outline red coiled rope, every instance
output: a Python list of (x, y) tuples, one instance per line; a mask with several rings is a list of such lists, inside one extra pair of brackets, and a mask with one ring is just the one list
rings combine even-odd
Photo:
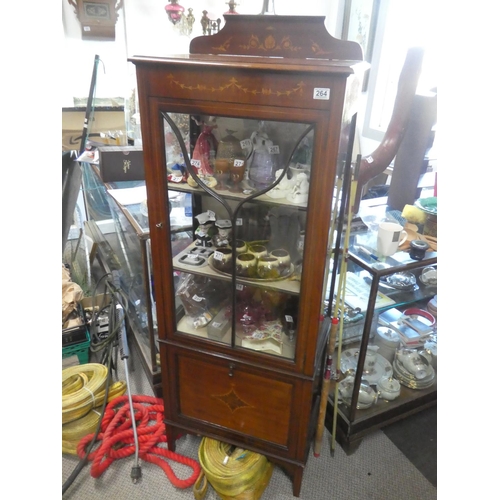
[[(193, 485), (201, 472), (200, 465), (196, 460), (180, 455), (157, 445), (166, 441), (165, 426), (163, 419), (164, 408), (162, 399), (148, 396), (142, 396), (132, 395), (132, 402), (135, 415), (139, 447), (139, 458), (157, 465), (162, 468), (173, 485), (178, 488), (187, 488)], [(128, 396), (124, 395), (113, 399), (107, 406), (101, 424), (101, 431), (98, 435), (96, 443), (100, 442), (100, 446), (89, 454), (88, 460), (92, 461), (91, 470), (91, 477), (96, 478), (100, 477), (115, 460), (127, 457), (135, 453), (135, 445)], [(193, 473), (188, 479), (179, 479), (165, 459), (169, 459), (193, 468)], [(81, 459), (86, 455), (86, 447), (92, 440), (95, 434), (89, 434), (81, 439), (76, 451)], [(116, 408), (123, 403), (120, 409)]]

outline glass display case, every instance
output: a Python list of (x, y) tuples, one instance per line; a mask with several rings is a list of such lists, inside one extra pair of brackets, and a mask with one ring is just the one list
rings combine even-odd
[[(326, 32), (323, 16), (253, 16), (225, 16), (225, 27), (215, 35), (193, 38), (189, 55), (158, 57), (135, 56), (143, 142), (163, 388), (167, 442), (172, 451), (180, 431), (208, 436), (261, 453), (285, 469), (292, 478), (294, 496), (299, 496), (303, 472), (316, 426), (330, 319), (322, 319), (330, 257), (332, 204), (337, 171), (350, 160), (349, 141), (366, 64), (358, 44), (334, 39)], [(185, 249), (174, 248), (168, 210), (171, 194), (176, 191), (193, 195), (194, 239)]]
[[(127, 301), (127, 314), (129, 333), (138, 353), (146, 374), (157, 397), (161, 397), (162, 392), (156, 316), (156, 306), (154, 294), (154, 284), (149, 233), (149, 226), (144, 181), (128, 181), (108, 183), (102, 183), (98, 166), (84, 162), (82, 166), (83, 178), (83, 190), (88, 220), (87, 225), (88, 231), (96, 245), (95, 257), (98, 261), (103, 273), (116, 272), (120, 282), (120, 287)], [(172, 227), (172, 246), (182, 249), (192, 241), (192, 228), (191, 201), (186, 193), (178, 193), (171, 196), (170, 216)]]
[[(373, 239), (377, 234), (372, 231), (359, 231), (352, 236), (349, 243), (345, 299), (346, 309), (359, 315), (355, 326), (348, 322), (344, 331), (348, 333), (346, 340), (339, 338), (334, 358), (338, 381), (331, 387), (326, 419), (327, 425), (332, 430), (335, 419), (336, 439), (347, 453), (355, 452), (365, 434), (435, 404), (437, 399), (437, 315), (432, 305), (437, 301), (437, 253), (429, 249), (418, 259), (412, 258), (411, 252), (402, 250), (383, 258), (374, 248)], [(359, 335), (350, 337), (349, 332), (354, 327)]]

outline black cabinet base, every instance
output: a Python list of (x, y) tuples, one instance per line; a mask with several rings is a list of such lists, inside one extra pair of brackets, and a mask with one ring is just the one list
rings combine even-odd
[[(341, 410), (338, 411), (336, 425), (336, 441), (342, 448), (347, 455), (352, 455), (358, 448), (364, 437), (376, 430), (408, 417), (412, 415), (437, 404), (437, 389), (424, 394), (418, 398), (395, 407), (390, 410), (351, 422), (350, 423)], [(325, 425), (331, 434), (333, 426), (333, 415), (334, 411), (332, 399), (328, 401), (325, 419)]]

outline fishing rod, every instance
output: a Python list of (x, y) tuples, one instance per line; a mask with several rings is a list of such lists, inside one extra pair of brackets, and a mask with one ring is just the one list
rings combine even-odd
[[(329, 337), (327, 349), (326, 363), (321, 393), (319, 411), (313, 451), (315, 457), (319, 457), (320, 453), (324, 429), (326, 411), (329, 392), (329, 386), (331, 375), (331, 367), (335, 345), (336, 331), (338, 324), (338, 318), (333, 318), (330, 327)], [(332, 219), (335, 224), (337, 217), (339, 199), (342, 204), (342, 199), (344, 195), (340, 188), (342, 183), (343, 176), (346, 169), (345, 164), (343, 169), (339, 174), (337, 179), (336, 196)], [(332, 230), (329, 237), (328, 249), (329, 253), (333, 240), (333, 235), (334, 231)], [(322, 297), (325, 297), (325, 290), (327, 279), (325, 279)], [(338, 259), (338, 253), (335, 248), (334, 255), (334, 260)], [(329, 269), (326, 272), (328, 275)]]
[[(345, 162), (337, 177), (336, 196), (332, 219), (332, 226), (337, 222), (336, 235), (336, 241), (333, 253), (333, 263), (331, 271), (329, 269), (325, 272), (331, 272), (330, 292), (326, 317), (331, 318), (331, 322), (327, 346), (326, 361), (323, 381), (321, 391), (319, 410), (313, 452), (315, 457), (320, 456), (321, 445), (324, 431), (326, 411), (328, 403), (332, 366), (339, 320), (337, 314), (332, 315), (332, 307), (334, 290), (339, 258), (340, 258), (339, 252), (349, 191), (351, 172), (352, 153), (354, 145), (354, 140), (356, 128), (356, 120), (357, 114), (353, 115), (350, 125), (350, 130)], [(331, 230), (329, 236), (328, 251), (331, 251), (333, 239), (335, 231)], [(325, 288), (328, 279), (324, 279), (324, 286)], [(322, 296), (326, 296), (324, 287)]]
[(86, 108), (82, 133), (79, 152), (78, 157), (83, 154), (85, 150), (86, 144), (88, 137), (88, 130), (89, 124), (92, 118), (93, 112), (93, 104), (96, 87), (96, 82), (98, 66), (100, 60), (99, 55), (95, 55), (90, 87)]
[(354, 212), (355, 197), (358, 183), (359, 171), (361, 163), (361, 155), (358, 154), (353, 174), (349, 175), (350, 183), (348, 201), (347, 220), (343, 244), (342, 260), (339, 275), (339, 280), (337, 296), (335, 303), (335, 307), (334, 318), (337, 318), (340, 311), (339, 336), (337, 354), (336, 372), (334, 378), (334, 398), (332, 424), (331, 454), (333, 454), (335, 449), (336, 435), (336, 428), (338, 413), (338, 381), (340, 370), (344, 317), (346, 286), (347, 266), (351, 224)]

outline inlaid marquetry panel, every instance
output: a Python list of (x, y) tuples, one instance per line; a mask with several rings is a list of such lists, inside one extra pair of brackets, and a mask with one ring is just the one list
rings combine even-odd
[(248, 435), (283, 446), (288, 446), (288, 439), (291, 422), (291, 414), (293, 391), (293, 383), (277, 380), (264, 370), (260, 374), (252, 372), (242, 365), (235, 366), (229, 362), (214, 362), (214, 358), (202, 361), (180, 353), (178, 357), (178, 394), (182, 416), (208, 422)]

